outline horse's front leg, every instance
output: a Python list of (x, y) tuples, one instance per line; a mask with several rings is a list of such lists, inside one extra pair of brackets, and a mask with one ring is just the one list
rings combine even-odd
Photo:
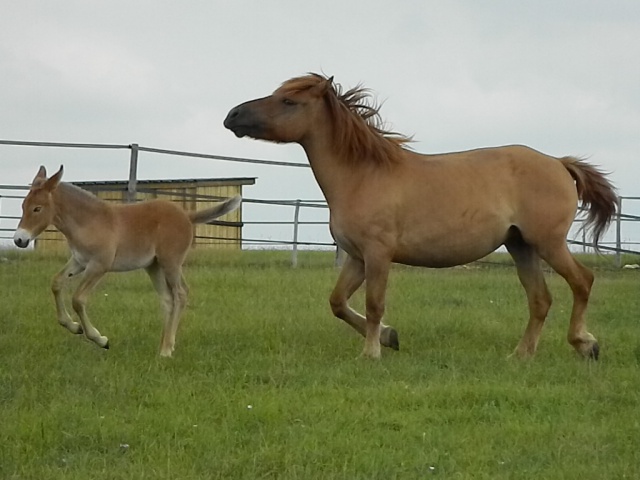
[[(349, 300), (354, 293), (362, 284), (365, 278), (365, 269), (363, 261), (347, 255), (339, 276), (338, 280), (330, 297), (330, 305), (334, 315), (344, 321), (357, 331), (361, 336), (366, 336), (366, 318), (351, 308), (348, 303)], [(380, 343), (395, 350), (399, 350), (399, 344), (397, 332), (392, 327), (381, 324)]]
[(75, 334), (81, 334), (83, 331), (81, 324), (73, 321), (66, 309), (62, 295), (63, 290), (70, 280), (84, 271), (84, 266), (80, 265), (72, 256), (67, 263), (53, 278), (51, 288), (55, 301), (57, 317), (59, 324), (63, 326), (71, 332)]
[(108, 338), (101, 335), (99, 331), (92, 325), (86, 313), (86, 302), (93, 288), (95, 287), (106, 272), (103, 268), (95, 264), (90, 264), (85, 271), (84, 275), (77, 289), (74, 293), (72, 299), (72, 305), (74, 310), (80, 319), (84, 333), (87, 338), (101, 347), (107, 349), (109, 348)]
[(381, 338), (381, 322), (385, 309), (385, 298), (389, 272), (391, 264), (389, 260), (378, 258), (367, 258), (365, 261), (366, 305), (366, 331), (364, 348), (362, 354), (363, 356), (373, 358), (380, 358), (381, 354), (380, 342)]

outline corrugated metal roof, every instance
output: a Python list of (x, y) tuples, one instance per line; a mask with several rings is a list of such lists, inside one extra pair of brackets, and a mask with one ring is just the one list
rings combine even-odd
[[(203, 185), (227, 184), (240, 185), (254, 185), (257, 177), (231, 177), (229, 178), (202, 178), (180, 179), (168, 179), (146, 180), (138, 180), (136, 185), (165, 184), (170, 185), (191, 184), (195, 183)], [(128, 180), (115, 180), (113, 181), (76, 181), (70, 182), (75, 185), (80, 186), (128, 186)]]

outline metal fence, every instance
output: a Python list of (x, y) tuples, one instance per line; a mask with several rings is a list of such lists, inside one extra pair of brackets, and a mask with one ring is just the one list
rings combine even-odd
[[(296, 266), (298, 248), (328, 249), (337, 247), (332, 241), (301, 241), (299, 237), (300, 229), (312, 225), (328, 225), (328, 207), (324, 200), (304, 200), (298, 199), (272, 200), (249, 198), (243, 198), (243, 204), (288, 207), (292, 210), (287, 218), (280, 220), (243, 220), (243, 225), (260, 226), (291, 226), (291, 236), (276, 239), (254, 238), (241, 238), (243, 248), (286, 248), (292, 250), (292, 264)], [(92, 144), (49, 142), (33, 142), (0, 140), (0, 145), (39, 147), (130, 150), (129, 177), (126, 189), (126, 199), (134, 202), (139, 191), (137, 181), (138, 161), (140, 152), (223, 161), (267, 165), (275, 167), (309, 168), (308, 164), (205, 154), (161, 149), (141, 146), (137, 144), (122, 145), (108, 144)], [(624, 236), (625, 226), (640, 221), (640, 215), (623, 212), (631, 203), (640, 206), (640, 197), (622, 196), (618, 198), (618, 212), (614, 219), (614, 228), (609, 231), (614, 230), (614, 237), (611, 241), (606, 239), (598, 245), (599, 250), (615, 253), (617, 265), (621, 265), (623, 253), (640, 255), (640, 235)], [(0, 185), (0, 220), (18, 221), (19, 216), (3, 215), (2, 204), (4, 199), (19, 200), (25, 196), (20, 192), (28, 190), (28, 186)], [(586, 241), (584, 229), (579, 228), (584, 220), (579, 215), (576, 219), (568, 240), (570, 244), (574, 245), (586, 252), (593, 251), (593, 245)], [(302, 209), (323, 209), (327, 211), (325, 220), (300, 220)], [(0, 240), (11, 238), (15, 227), (9, 228), (0, 228)], [(211, 200), (211, 198), (202, 196), (201, 200)]]

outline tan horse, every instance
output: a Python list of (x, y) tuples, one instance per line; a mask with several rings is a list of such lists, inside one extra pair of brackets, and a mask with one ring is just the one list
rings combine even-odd
[[(369, 101), (367, 90), (360, 87), (345, 92), (329, 78), (314, 73), (286, 81), (270, 96), (246, 102), (233, 108), (223, 123), (239, 137), (245, 136), (276, 142), (295, 142), (302, 146), (330, 208), (330, 228), (335, 241), (348, 255), (330, 300), (333, 313), (365, 337), (363, 356), (380, 357), (380, 344), (398, 349), (398, 338), (394, 329), (381, 323), (391, 262), (430, 267), (449, 267), (474, 261), (505, 245), (515, 262), (520, 280), (527, 294), (530, 314), (528, 326), (514, 353), (522, 358), (534, 355), (551, 300), (541, 268), (541, 258), (565, 279), (573, 291), (573, 306), (568, 334), (568, 342), (583, 356), (597, 358), (599, 349), (596, 339), (586, 330), (585, 313), (593, 280), (592, 272), (574, 259), (567, 247), (566, 238), (580, 199), (587, 214), (587, 221), (596, 243), (615, 213), (616, 197), (613, 187), (600, 171), (583, 161), (572, 157), (554, 158), (523, 146), (509, 146), (435, 155), (422, 155), (406, 149), (409, 138), (384, 130), (377, 107)], [(348, 307), (348, 300), (365, 280), (366, 284), (366, 318)]]
[[(109, 348), (108, 338), (102, 335), (90, 322), (85, 307), (90, 292), (108, 271), (127, 271), (145, 268), (161, 300), (165, 316), (160, 351), (161, 356), (170, 357), (174, 349), (176, 333), (182, 312), (186, 305), (188, 288), (182, 275), (182, 266), (193, 239), (193, 224), (209, 222), (238, 208), (241, 202), (239, 195), (209, 209), (195, 212), (186, 212), (172, 202), (157, 200), (126, 205), (110, 204), (75, 186), (61, 181), (63, 168), (47, 180), (45, 167), (40, 168), (22, 205), (23, 214), (14, 236), (14, 243), (23, 249), (52, 223), (66, 237), (72, 254), (67, 264), (53, 278), (52, 287), (59, 323), (75, 334), (84, 333), (89, 340), (104, 348)], [(82, 279), (72, 298), (72, 305), (80, 320), (80, 324), (72, 320), (65, 307), (61, 294), (66, 282), (82, 273)]]

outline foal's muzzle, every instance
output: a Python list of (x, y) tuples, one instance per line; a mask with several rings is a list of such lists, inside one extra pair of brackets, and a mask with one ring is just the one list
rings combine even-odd
[(29, 244), (31, 239), (31, 235), (26, 230), (22, 229), (18, 229), (15, 233), (13, 238), (15, 245), (21, 248), (26, 248)]

